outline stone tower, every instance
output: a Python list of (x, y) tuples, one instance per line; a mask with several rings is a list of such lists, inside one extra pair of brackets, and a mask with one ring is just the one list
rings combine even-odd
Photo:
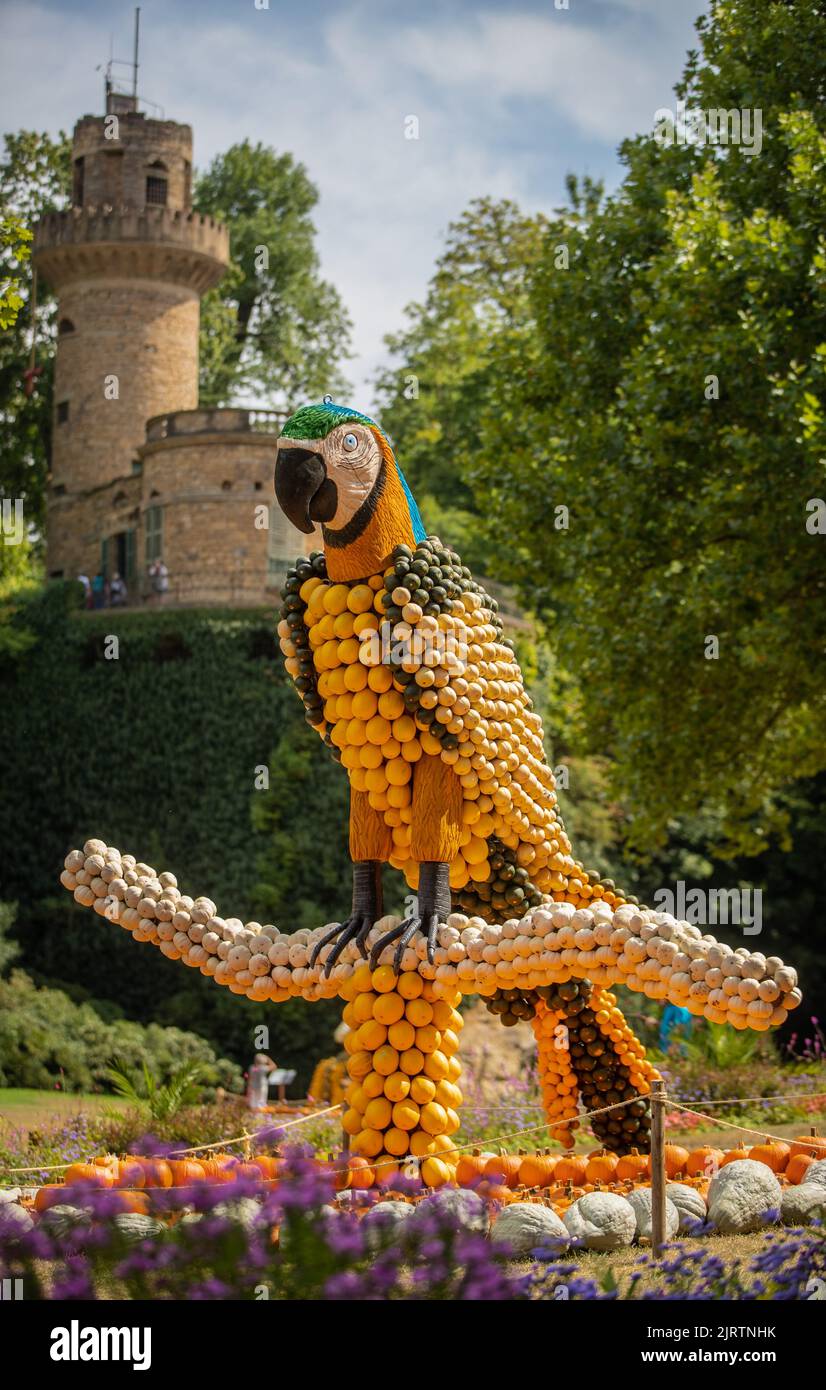
[(229, 259), (228, 229), (191, 209), (192, 130), (188, 125), (149, 118), (137, 109), (137, 98), (109, 92), (106, 116), (83, 116), (73, 130), (73, 204), (63, 212), (47, 214), (35, 228), (34, 259), (38, 272), (58, 296), (58, 339), (55, 369), (55, 416), (47, 515), (47, 566), (50, 576), (74, 578), (80, 571), (93, 576), (102, 566), (133, 574), (143, 561), (135, 552), (148, 500), (142, 495), (139, 452), (149, 419), (171, 412), (194, 410), (198, 404), (198, 341), (200, 296), (222, 278)]

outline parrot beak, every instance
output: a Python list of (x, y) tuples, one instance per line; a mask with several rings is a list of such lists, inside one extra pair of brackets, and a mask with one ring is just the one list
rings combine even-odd
[(334, 517), (338, 502), (336, 486), (327, 476), (324, 460), (320, 454), (304, 447), (278, 448), (275, 469), (275, 494), (282, 511), (296, 528), (306, 534), (312, 534), (316, 523), (330, 521)]

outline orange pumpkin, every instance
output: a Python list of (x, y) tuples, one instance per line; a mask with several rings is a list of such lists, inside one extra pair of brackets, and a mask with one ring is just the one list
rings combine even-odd
[(169, 1159), (168, 1164), (172, 1177), (172, 1186), (185, 1186), (205, 1180), (206, 1175), (203, 1162), (186, 1158), (184, 1159)]
[(740, 1146), (726, 1151), (720, 1163), (720, 1168), (732, 1162), (749, 1158), (749, 1151), (741, 1144)]
[(790, 1156), (784, 1173), (790, 1184), (798, 1184), (804, 1181), (807, 1169), (815, 1160), (813, 1154), (797, 1153)]
[(522, 1160), (518, 1155), (504, 1153), (499, 1155), (495, 1155), (487, 1160), (484, 1171), (484, 1176), (488, 1181), (498, 1185), (504, 1185), (510, 1188), (515, 1187), (519, 1180), (519, 1172)]
[(350, 1158), (349, 1163), (349, 1186), (354, 1189), (366, 1189), (372, 1187), (375, 1181), (375, 1174), (368, 1160), (361, 1156), (357, 1155)]
[(617, 1156), (604, 1149), (594, 1151), (588, 1155), (586, 1166), (586, 1177), (587, 1183), (594, 1184), (610, 1183), (615, 1176), (618, 1162)]
[(677, 1173), (685, 1173), (690, 1156), (688, 1150), (679, 1145), (666, 1143), (664, 1147), (664, 1161), (667, 1177), (676, 1178)]
[(332, 1178), (334, 1190), (339, 1191), (345, 1190), (350, 1182), (350, 1173), (347, 1163), (347, 1155), (336, 1156), (328, 1153), (326, 1160), (319, 1162), (319, 1168)]
[(111, 1165), (93, 1162), (76, 1162), (68, 1167), (64, 1175), (64, 1181), (66, 1185), (81, 1183), (103, 1188), (110, 1188), (114, 1186), (115, 1178), (115, 1172)]
[(112, 1195), (117, 1201), (118, 1211), (126, 1213), (135, 1213), (145, 1215), (149, 1214), (149, 1196), (144, 1190), (138, 1190), (117, 1189)]
[(587, 1160), (585, 1155), (567, 1154), (557, 1160), (554, 1177), (560, 1182), (580, 1184), (584, 1181), (586, 1176)]
[(470, 1154), (464, 1153), (459, 1156), (456, 1167), (455, 1174), (457, 1185), (464, 1187), (475, 1187), (482, 1179), (489, 1156), (481, 1153), (479, 1149), (474, 1149)]
[(513, 1191), (503, 1183), (485, 1179), (480, 1184), (477, 1191), (486, 1201), (493, 1204), (504, 1205), (511, 1203), (514, 1199)]
[(164, 1189), (171, 1188), (173, 1184), (173, 1177), (171, 1167), (165, 1159), (147, 1158), (140, 1158), (139, 1161), (143, 1168), (145, 1188), (159, 1188)]
[(547, 1188), (554, 1176), (557, 1159), (548, 1153), (538, 1154), (526, 1155), (521, 1162), (519, 1170), (519, 1182), (527, 1188)]
[(766, 1136), (761, 1143), (753, 1146), (749, 1151), (749, 1156), (752, 1160), (764, 1163), (776, 1174), (780, 1174), (785, 1170), (790, 1154), (790, 1146), (783, 1141)]
[(699, 1147), (689, 1152), (689, 1156), (686, 1166), (686, 1172), (689, 1177), (702, 1176), (707, 1177), (713, 1175), (722, 1164), (725, 1156), (721, 1149), (709, 1145)]
[(826, 1138), (819, 1136), (813, 1128), (809, 1136), (798, 1136), (793, 1139), (790, 1146), (790, 1152), (791, 1158), (801, 1153), (817, 1157), (826, 1157)]
[(620, 1181), (638, 1182), (649, 1175), (650, 1167), (650, 1160), (648, 1155), (639, 1153), (634, 1147), (629, 1153), (618, 1158), (616, 1166), (615, 1178)]
[(125, 1156), (117, 1161), (117, 1168), (115, 1182), (116, 1188), (143, 1189), (146, 1185), (146, 1176), (143, 1163), (139, 1158), (131, 1156)]
[(50, 1207), (65, 1202), (65, 1190), (63, 1184), (47, 1184), (38, 1188), (34, 1200), (34, 1208), (39, 1214), (45, 1211)]

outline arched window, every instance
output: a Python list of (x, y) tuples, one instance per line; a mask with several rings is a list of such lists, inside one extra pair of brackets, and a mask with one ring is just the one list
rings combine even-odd
[(167, 205), (167, 170), (162, 161), (156, 160), (148, 166), (148, 171), (146, 181), (146, 205)]
[(58, 329), (58, 334), (61, 336), (67, 335), (75, 332), (75, 324), (68, 318), (63, 318), (59, 320)]

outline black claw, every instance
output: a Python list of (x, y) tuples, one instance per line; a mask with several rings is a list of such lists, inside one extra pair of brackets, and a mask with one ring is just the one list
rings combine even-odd
[(404, 921), (382, 937), (372, 948), (369, 960), (371, 970), (375, 969), (380, 955), (384, 948), (400, 937), (404, 931), (407, 925)]
[(429, 964), (433, 966), (437, 941), (437, 934), (439, 923), (439, 917), (436, 912), (426, 914), (427, 930), (427, 959)]
[(372, 917), (359, 912), (354, 914), (345, 922), (332, 928), (315, 946), (310, 959), (310, 968), (314, 966), (323, 947), (335, 939), (335, 944), (324, 963), (323, 970), (324, 976), (329, 977), (331, 971), (345, 948), (354, 939), (362, 954), (365, 955), (364, 942), (373, 925)]
[(414, 934), (421, 926), (421, 919), (415, 917), (402, 924), (406, 928), (403, 932), (399, 941), (394, 957), (394, 970), (396, 975), (400, 974), (402, 956)]

